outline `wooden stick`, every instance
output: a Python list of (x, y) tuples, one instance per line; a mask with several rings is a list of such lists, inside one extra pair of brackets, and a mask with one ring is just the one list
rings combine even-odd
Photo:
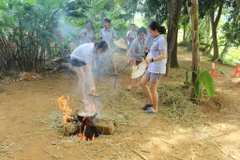
[(147, 160), (147, 158), (145, 158), (142, 154), (135, 150), (131, 148), (130, 147), (131, 150), (140, 156), (143, 160)]

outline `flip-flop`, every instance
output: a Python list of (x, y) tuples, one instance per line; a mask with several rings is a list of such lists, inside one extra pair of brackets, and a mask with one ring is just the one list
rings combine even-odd
[(104, 76), (108, 76), (110, 74), (106, 72), (105, 71)]
[(153, 106), (152, 104), (145, 104), (142, 108), (143, 110), (147, 110), (149, 108)]
[(100, 96), (96, 93), (90, 93), (87, 95), (95, 97), (99, 97)]
[(158, 112), (153, 112), (152, 108), (149, 108), (145, 111), (143, 111), (147, 114), (154, 114)]
[(81, 99), (80, 102), (84, 105), (88, 105), (89, 103), (88, 101), (87, 103), (82, 101)]

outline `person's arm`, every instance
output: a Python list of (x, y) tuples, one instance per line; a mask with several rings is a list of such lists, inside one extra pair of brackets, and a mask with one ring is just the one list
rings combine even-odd
[(102, 42), (103, 37), (102, 32), (102, 30), (100, 30), (99, 37)]
[(96, 69), (97, 65), (96, 64), (96, 60), (97, 59), (93, 58), (93, 69)]
[(129, 31), (128, 31), (125, 38), (127, 40), (129, 37)]
[(128, 51), (127, 56), (127, 63), (129, 64), (131, 60), (130, 59), (132, 55), (132, 53), (135, 49), (137, 46), (137, 42), (138, 41), (134, 40), (131, 45)]
[(148, 64), (154, 62), (160, 61), (166, 58), (167, 56), (166, 51), (164, 50), (162, 51), (160, 51), (160, 55), (154, 58), (150, 59), (149, 59), (145, 62)]
[(158, 49), (160, 52), (159, 51), (159, 56), (153, 58), (149, 60), (147, 60), (148, 63), (160, 61), (166, 58), (167, 58), (167, 52), (166, 54), (167, 46), (167, 41), (165, 40), (160, 40), (157, 45)]
[(130, 59), (132, 55), (132, 51), (130, 49), (127, 54), (127, 60), (126, 64), (130, 64), (131, 59), (130, 61)]
[(91, 65), (87, 65), (87, 71), (86, 69), (87, 76), (90, 78), (88, 79), (90, 84), (89, 87), (90, 87), (89, 90), (90, 90), (92, 94), (96, 93), (96, 88), (93, 76), (92, 71), (92, 66)]
[(117, 35), (115, 30), (113, 28), (113, 33), (112, 37), (113, 35), (113, 40), (116, 40), (117, 39)]

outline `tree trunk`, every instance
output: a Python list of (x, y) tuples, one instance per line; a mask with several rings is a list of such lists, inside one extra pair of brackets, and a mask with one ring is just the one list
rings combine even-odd
[(229, 49), (231, 44), (230, 40), (227, 39), (225, 43), (224, 48), (220, 56), (222, 59), (223, 62), (223, 59), (228, 52)]
[[(191, 17), (192, 33), (192, 71), (193, 69), (192, 76), (192, 84), (194, 84), (197, 78), (198, 74), (200, 71), (200, 63), (199, 46), (199, 31), (198, 24), (199, 26), (198, 11), (198, 0), (192, 0), (192, 4), (190, 12)], [(191, 97), (193, 98), (195, 97), (194, 88), (192, 90)]]
[(177, 59), (177, 43), (178, 27), (178, 23), (180, 16), (180, 14), (182, 3), (181, 1), (171, 0), (169, 0), (168, 5), (168, 11), (169, 15), (168, 24), (168, 32), (167, 36), (168, 48), (168, 56), (167, 69), (167, 73), (166, 73), (168, 76), (168, 72), (170, 65), (171, 67), (172, 68), (178, 68), (179, 66)]
[(211, 20), (212, 28), (212, 32), (213, 46), (213, 52), (214, 52), (212, 60), (217, 60), (219, 56), (218, 48), (217, 33), (216, 29), (217, 27), (215, 23), (214, 22), (214, 14), (215, 13), (211, 14)]
[(183, 40), (185, 43), (186, 39), (186, 25), (184, 25), (183, 28)]
[(217, 36), (217, 30), (218, 22), (219, 22), (222, 11), (222, 9), (224, 2), (222, 1), (219, 5), (218, 12), (215, 20), (214, 21), (215, 12), (213, 11), (210, 12), (210, 18), (212, 26), (212, 33), (213, 43), (214, 53), (212, 61), (213, 60), (217, 60), (219, 57), (218, 45)]

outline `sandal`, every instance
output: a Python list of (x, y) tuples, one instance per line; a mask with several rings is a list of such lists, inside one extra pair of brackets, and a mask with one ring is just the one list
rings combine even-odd
[(144, 110), (149, 110), (147, 109), (153, 106), (154, 105), (150, 104), (146, 104), (141, 108)]
[(158, 112), (155, 112), (151, 109), (153, 108), (149, 108), (145, 111), (143, 111), (147, 114), (154, 114)]
[(106, 72), (105, 71), (104, 76), (108, 76), (110, 74)]
[(90, 103), (87, 101), (80, 100), (80, 102), (84, 105), (88, 105)]
[(96, 93), (89, 93), (88, 95), (91, 96), (96, 97), (100, 96)]

